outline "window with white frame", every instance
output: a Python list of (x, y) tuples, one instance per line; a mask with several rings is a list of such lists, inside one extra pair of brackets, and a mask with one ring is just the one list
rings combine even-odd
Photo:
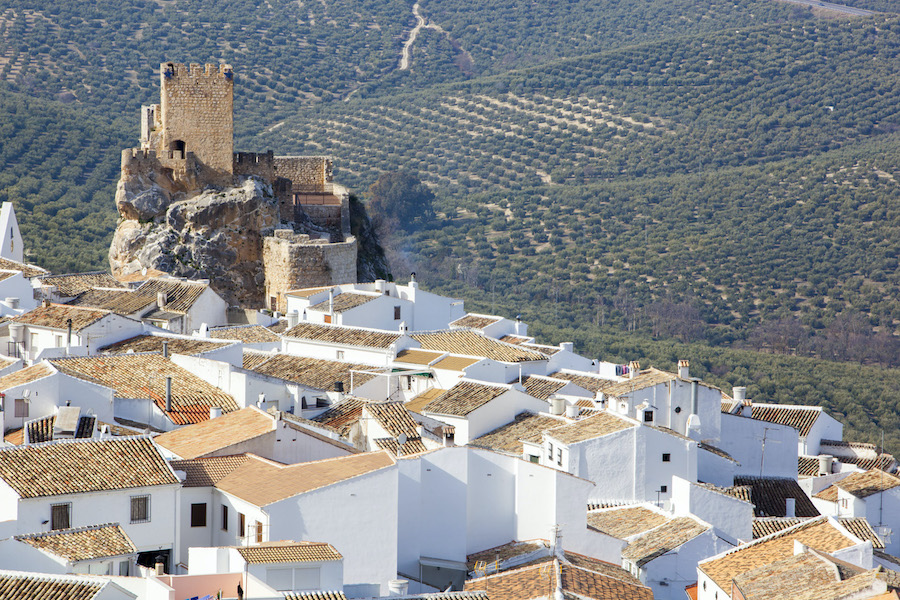
[(14, 416), (18, 418), (27, 418), (29, 415), (29, 406), (28, 402), (24, 399), (15, 399)]
[(71, 503), (51, 504), (51, 529), (54, 530), (67, 529), (71, 527)]

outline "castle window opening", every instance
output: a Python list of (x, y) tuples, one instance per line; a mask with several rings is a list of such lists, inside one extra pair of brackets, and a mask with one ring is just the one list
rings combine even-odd
[(185, 158), (185, 142), (181, 140), (173, 140), (170, 144), (170, 149), (173, 158)]

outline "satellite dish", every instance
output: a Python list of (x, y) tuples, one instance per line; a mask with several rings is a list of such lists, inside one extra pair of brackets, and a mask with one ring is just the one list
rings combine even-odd
[(402, 445), (406, 444), (408, 439), (406, 433), (402, 433), (398, 436), (397, 441), (398, 439), (398, 444), (402, 446)]

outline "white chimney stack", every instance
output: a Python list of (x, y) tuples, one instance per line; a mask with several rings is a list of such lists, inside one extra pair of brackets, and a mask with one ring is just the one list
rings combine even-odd
[(732, 388), (732, 394), (734, 401), (742, 403), (746, 400), (746, 387), (742, 386), (736, 386)]
[(211, 407), (209, 411), (209, 415), (210, 419), (213, 419), (222, 416), (222, 408), (220, 407)]
[(796, 498), (785, 498), (785, 517), (792, 518), (796, 516)]
[(389, 580), (388, 585), (389, 591), (391, 596), (406, 596), (408, 593), (408, 589), (409, 581), (401, 579), (392, 579), (394, 580)]
[(678, 360), (678, 377), (682, 379), (689, 379), (690, 375), (689, 374), (689, 360)]

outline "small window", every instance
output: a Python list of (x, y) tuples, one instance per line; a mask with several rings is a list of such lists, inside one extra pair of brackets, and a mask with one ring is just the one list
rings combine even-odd
[(191, 506), (191, 527), (205, 527), (207, 524), (207, 507), (206, 503), (193, 503)]
[(54, 530), (67, 529), (71, 527), (71, 503), (63, 503), (59, 504), (51, 504), (51, 529)]
[(238, 536), (243, 538), (246, 534), (245, 530), (246, 526), (246, 518), (244, 513), (238, 513)]
[(131, 523), (141, 523), (150, 521), (150, 495), (142, 495), (140, 496), (132, 496), (130, 499), (130, 514)]
[(401, 306), (395, 306), (394, 309), (394, 320), (400, 320), (401, 318)]
[(227, 505), (222, 505), (222, 518), (221, 529), (224, 531), (228, 531), (228, 523), (229, 511)]
[(344, 360), (345, 356), (345, 352), (341, 350), (337, 350), (339, 351), (336, 351), (336, 359), (339, 360)]
[(15, 402), (14, 416), (21, 418), (27, 418), (29, 415), (29, 404), (23, 399), (16, 399)]
[(330, 314), (326, 314), (325, 316), (324, 314), (324, 322), (328, 324), (331, 324), (332, 322), (332, 317)]
[(553, 445), (551, 442), (549, 445), (548, 456), (548, 460), (552, 461), (553, 459)]
[(61, 335), (56, 335), (54, 336), (55, 342), (55, 348), (59, 348), (63, 347), (63, 336)]
[(557, 464), (562, 467), (562, 460), (563, 452), (561, 448), (557, 448)]
[(643, 416), (644, 422), (653, 422), (653, 412), (648, 410), (649, 411), (644, 411), (644, 415)]
[(256, 543), (263, 543), (263, 526), (261, 522), (257, 521), (255, 522), (256, 532)]
[(540, 458), (538, 457), (540, 456), (530, 455), (529, 456), (529, 461), (532, 463), (539, 463)]
[(671, 460), (671, 454), (669, 453), (663, 453), (662, 456), (662, 462), (670, 462)]
[(126, 561), (119, 561), (118, 574), (119, 576), (126, 577), (130, 575), (130, 562), (126, 560)]
[(667, 493), (667, 485), (663, 485), (661, 486), (660, 487), (660, 493)]

